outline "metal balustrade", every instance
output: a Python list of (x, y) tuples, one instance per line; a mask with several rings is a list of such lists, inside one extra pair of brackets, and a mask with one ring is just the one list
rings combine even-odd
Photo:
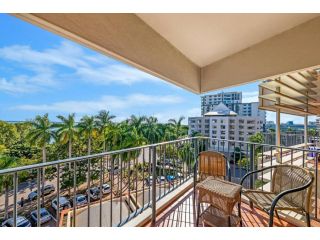
[[(194, 137), (138, 147), (43, 163), (15, 168), (0, 170), (0, 177), (3, 183), (1, 196), (0, 219), (12, 218), (12, 225), (17, 226), (20, 222), (18, 216), (23, 216), (30, 220), (34, 226), (121, 226), (136, 217), (147, 209), (152, 209), (151, 225), (155, 223), (157, 202), (165, 196), (194, 177), (196, 169), (193, 165), (200, 151), (211, 150), (222, 152), (227, 158), (231, 166), (229, 180), (238, 183), (247, 172), (265, 167), (283, 163), (307, 167), (318, 176), (318, 150), (311, 150), (307, 147), (296, 148), (222, 139), (215, 139), (204, 137)], [(255, 174), (245, 183), (248, 187), (268, 190), (272, 171)], [(318, 180), (316, 176), (314, 185), (313, 202), (313, 218), (318, 220)], [(58, 201), (56, 209), (51, 204), (52, 200), (61, 198), (65, 196), (71, 205)], [(43, 212), (42, 207), (49, 211), (50, 220), (44, 223), (46, 219), (37, 217)], [(79, 193), (87, 197), (82, 204), (77, 201)], [(44, 187), (48, 185), (52, 186), (53, 191), (47, 194)], [(29, 193), (37, 191), (35, 198), (27, 199)], [(21, 197), (25, 198), (21, 205), (21, 198)]]

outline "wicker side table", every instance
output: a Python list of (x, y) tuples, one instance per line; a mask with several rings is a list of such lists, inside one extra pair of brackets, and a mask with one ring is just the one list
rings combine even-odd
[(212, 207), (216, 208), (225, 214), (227, 218), (228, 222), (228, 226), (231, 226), (231, 218), (235, 216), (232, 215), (233, 209), (235, 204), (238, 203), (238, 215), (240, 223), (240, 226), (242, 226), (241, 215), (241, 185), (240, 185), (223, 180), (212, 177), (208, 177), (203, 181), (196, 185), (196, 191), (198, 203), (197, 208), (197, 220), (196, 224), (198, 227), (200, 216), (200, 203), (208, 203)]

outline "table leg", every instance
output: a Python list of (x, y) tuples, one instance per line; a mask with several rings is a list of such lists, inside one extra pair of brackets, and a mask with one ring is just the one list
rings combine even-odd
[(242, 223), (241, 210), (241, 199), (238, 203), (238, 215), (240, 219), (240, 227), (242, 227)]
[(198, 201), (197, 206), (197, 212), (196, 227), (200, 226), (199, 225), (200, 213), (200, 201)]

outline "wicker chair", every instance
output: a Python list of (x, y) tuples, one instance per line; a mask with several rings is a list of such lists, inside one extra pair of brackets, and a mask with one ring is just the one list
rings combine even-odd
[[(199, 152), (199, 157), (196, 161), (194, 171), (195, 169), (195, 173), (194, 175), (195, 179), (194, 183), (196, 184), (199, 181), (201, 181), (205, 179), (209, 176), (222, 179), (226, 179), (226, 177), (230, 177), (230, 167), (229, 163), (225, 157), (224, 154), (218, 152), (210, 151), (204, 151), (200, 153)], [(198, 173), (199, 175), (199, 180), (197, 177)]]
[[(228, 217), (228, 225), (231, 226), (231, 217), (232, 211), (234, 204), (238, 202), (238, 207), (239, 211), (238, 213), (240, 221), (241, 219), (240, 207), (241, 201), (240, 196), (241, 186), (224, 180), (230, 180), (230, 168), (229, 163), (223, 154), (218, 152), (210, 151), (206, 151), (199, 154), (199, 161), (195, 164), (194, 184), (195, 182), (194, 189), (195, 197), (197, 191), (197, 218), (196, 225), (198, 226), (200, 215), (200, 203), (207, 203), (225, 213)], [(199, 173), (199, 179), (196, 177)], [(196, 171), (198, 166), (198, 172)]]
[(272, 170), (271, 188), (270, 192), (259, 190), (243, 189), (242, 194), (248, 198), (250, 202), (250, 206), (254, 205), (269, 214), (269, 227), (273, 226), (274, 211), (279, 219), (277, 211), (280, 210), (289, 210), (300, 213), (305, 214), (307, 223), (307, 226), (310, 226), (310, 212), (311, 202), (312, 184), (314, 180), (314, 175), (306, 169), (301, 167), (290, 165), (275, 165), (247, 173), (241, 180), (240, 184), (242, 185), (245, 179), (249, 176), (253, 174), (268, 170)]

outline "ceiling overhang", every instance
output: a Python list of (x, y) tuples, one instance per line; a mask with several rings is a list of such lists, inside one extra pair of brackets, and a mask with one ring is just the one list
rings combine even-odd
[(279, 111), (284, 113), (303, 116), (314, 115), (320, 115), (320, 107), (319, 80), (319, 68), (310, 68), (274, 77), (259, 83), (259, 108), (264, 110), (275, 111), (273, 112)]
[(14, 14), (15, 16), (84, 45), (102, 53), (120, 60), (140, 69), (195, 93), (204, 93), (210, 91), (268, 78), (277, 75), (307, 68), (318, 66), (320, 62), (320, 50), (319, 46), (320, 38), (320, 18), (318, 14), (199, 14), (105, 14), (71, 14)]

